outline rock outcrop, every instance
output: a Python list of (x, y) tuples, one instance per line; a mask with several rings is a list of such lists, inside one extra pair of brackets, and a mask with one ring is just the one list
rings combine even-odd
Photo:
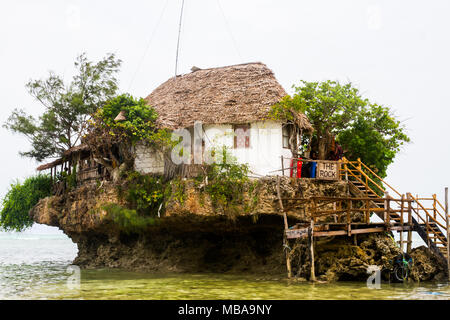
[[(201, 185), (189, 180), (183, 181), (182, 194), (171, 198), (165, 203), (165, 207), (159, 218), (138, 233), (125, 230), (109, 217), (103, 205), (108, 204), (127, 205), (120, 196), (116, 185), (109, 183), (85, 185), (63, 195), (50, 197), (42, 200), (30, 212), (31, 218), (38, 223), (59, 227), (78, 245), (78, 255), (74, 263), (85, 268), (122, 268), (130, 270), (154, 272), (220, 272), (264, 274), (279, 277), (286, 277), (285, 252), (282, 244), (283, 220), (277, 203), (276, 178), (267, 177), (254, 182), (244, 196), (244, 203), (236, 210), (238, 214), (230, 216), (222, 209), (214, 206), (208, 194), (204, 192)], [(328, 281), (343, 280), (367, 280), (367, 266), (378, 265), (387, 270), (393, 257), (400, 251), (388, 236), (381, 234), (358, 235), (356, 240), (352, 237), (318, 238), (315, 244), (316, 258), (316, 274), (319, 279)], [(280, 179), (282, 197), (337, 196), (348, 196), (348, 185), (344, 182), (326, 182), (309, 179), (293, 180), (284, 177)], [(430, 280), (442, 271), (426, 249), (416, 249), (413, 256), (416, 262), (412, 277), (418, 280)], [(299, 241), (291, 248), (294, 273), (298, 278), (308, 279), (310, 264), (306, 242)], [(308, 220), (308, 207), (286, 205), (290, 225)]]

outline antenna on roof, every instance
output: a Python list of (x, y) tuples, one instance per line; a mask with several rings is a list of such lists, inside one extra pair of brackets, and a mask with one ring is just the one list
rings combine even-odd
[(181, 12), (180, 14), (179, 25), (178, 36), (176, 54), (175, 71), (175, 79), (177, 75), (178, 62), (178, 58), (180, 39), (182, 25), (182, 21), (184, 6), (184, 0), (182, 0)]

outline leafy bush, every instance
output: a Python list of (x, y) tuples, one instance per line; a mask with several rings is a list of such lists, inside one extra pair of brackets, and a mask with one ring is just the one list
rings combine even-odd
[(249, 181), (248, 176), (249, 169), (247, 164), (238, 164), (235, 158), (230, 155), (225, 147), (223, 147), (218, 155), (221, 159), (221, 161), (213, 163), (208, 170), (208, 185), (206, 185), (205, 190), (210, 196), (213, 203), (216, 207), (221, 207), (230, 214), (236, 209), (236, 204), (242, 203), (246, 183)]
[(164, 193), (164, 186), (160, 178), (147, 175), (143, 175), (138, 172), (133, 171), (128, 173), (128, 175), (125, 181), (125, 185), (124, 190), (122, 190), (123, 186), (119, 187), (119, 193), (128, 203), (132, 209), (143, 215), (156, 215), (160, 206), (163, 201)]
[(22, 231), (27, 228), (32, 226), (33, 222), (28, 215), (29, 211), (37, 204), (39, 200), (51, 195), (52, 182), (49, 175), (39, 175), (25, 179), (24, 183), (17, 182), (11, 185), (2, 202), (2, 209), (0, 213), (0, 227), (7, 231)]
[[(156, 126), (156, 122), (158, 115), (154, 108), (148, 105), (144, 98), (137, 99), (128, 94), (122, 94), (108, 101), (103, 107), (98, 110), (95, 118), (98, 123), (101, 123), (110, 130), (109, 135), (122, 135), (130, 140), (133, 144), (138, 141), (145, 141), (151, 143), (167, 143), (169, 140), (169, 133), (165, 130), (159, 130)], [(118, 121), (114, 120), (122, 111), (126, 120)]]
[(107, 218), (111, 220), (116, 224), (121, 227), (122, 230), (129, 233), (133, 232), (137, 233), (144, 230), (149, 226), (155, 223), (155, 219), (151, 217), (142, 216), (138, 214), (136, 210), (130, 209), (125, 208), (119, 205), (111, 203), (112, 204), (107, 204), (102, 207), (107, 213)]

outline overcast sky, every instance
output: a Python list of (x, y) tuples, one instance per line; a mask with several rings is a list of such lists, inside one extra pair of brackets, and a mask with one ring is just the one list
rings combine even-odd
[[(359, 87), (364, 96), (375, 102), (391, 107), (407, 127), (413, 142), (404, 148), (388, 171), (388, 181), (400, 191), (423, 195), (438, 194), (442, 199), (444, 187), (450, 182), (450, 171), (446, 166), (450, 157), (448, 141), (449, 105), (450, 44), (448, 40), (450, 28), (450, 0), (416, 1), (366, 1), (236, 0), (186, 0), (180, 47), (179, 73), (187, 73), (193, 65), (203, 68), (258, 61), (267, 64), (285, 89), (291, 93), (291, 86), (301, 80), (314, 81), (330, 80), (350, 81)], [(3, 124), (14, 107), (23, 108), (37, 116), (43, 109), (28, 94), (24, 86), (28, 80), (46, 77), (50, 69), (69, 81), (73, 73), (73, 61), (79, 53), (86, 52), (91, 60), (98, 60), (110, 51), (124, 61), (119, 78), (121, 91), (145, 97), (158, 85), (174, 75), (176, 47), (181, 0), (123, 1), (1, 0), (0, 5), (0, 100), (2, 104), (0, 120)], [(1, 146), (2, 156), (0, 194), (4, 194), (12, 181), (35, 173), (36, 162), (19, 157), (18, 152), (30, 148), (25, 137), (11, 134), (1, 127)]]

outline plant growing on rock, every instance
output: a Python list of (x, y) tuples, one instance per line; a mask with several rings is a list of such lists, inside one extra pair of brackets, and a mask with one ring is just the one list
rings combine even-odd
[(152, 216), (156, 216), (164, 200), (164, 196), (165, 186), (161, 178), (148, 175), (143, 175), (136, 171), (128, 172), (123, 184), (118, 186), (120, 196), (127, 201), (127, 204), (140, 215)]
[[(156, 122), (157, 118), (157, 113), (152, 107), (148, 105), (144, 99), (137, 99), (127, 94), (123, 94), (110, 100), (102, 107), (97, 110), (92, 119), (88, 122), (87, 133), (83, 138), (83, 142), (89, 145), (90, 149), (93, 153), (97, 162), (102, 164), (111, 174), (114, 181), (118, 181), (120, 173), (132, 169), (134, 161), (134, 154), (133, 149), (138, 141), (154, 147), (155, 149), (164, 150), (170, 143), (170, 136), (168, 131), (157, 128)], [(116, 118), (120, 115), (121, 120)]]
[(102, 209), (106, 211), (107, 215), (106, 218), (112, 221), (124, 231), (127, 233), (139, 233), (145, 231), (148, 226), (155, 224), (155, 220), (153, 217), (143, 216), (139, 214), (136, 210), (126, 208), (117, 204), (113, 203), (103, 205)]
[(249, 170), (248, 165), (244, 164), (238, 164), (236, 160), (228, 151), (225, 146), (222, 148), (213, 152), (218, 160), (207, 168), (208, 183), (205, 187), (205, 191), (209, 194), (213, 203), (216, 208), (221, 208), (223, 211), (233, 215), (237, 205), (242, 203), (246, 184), (249, 180), (248, 176)]
[(52, 182), (50, 176), (46, 175), (38, 175), (26, 179), (23, 183), (17, 182), (11, 185), (10, 188), (2, 201), (2, 208), (0, 212), (0, 227), (7, 231), (22, 231), (27, 228), (32, 226), (33, 222), (28, 215), (29, 211), (37, 204), (40, 199), (50, 196), (51, 192)]

